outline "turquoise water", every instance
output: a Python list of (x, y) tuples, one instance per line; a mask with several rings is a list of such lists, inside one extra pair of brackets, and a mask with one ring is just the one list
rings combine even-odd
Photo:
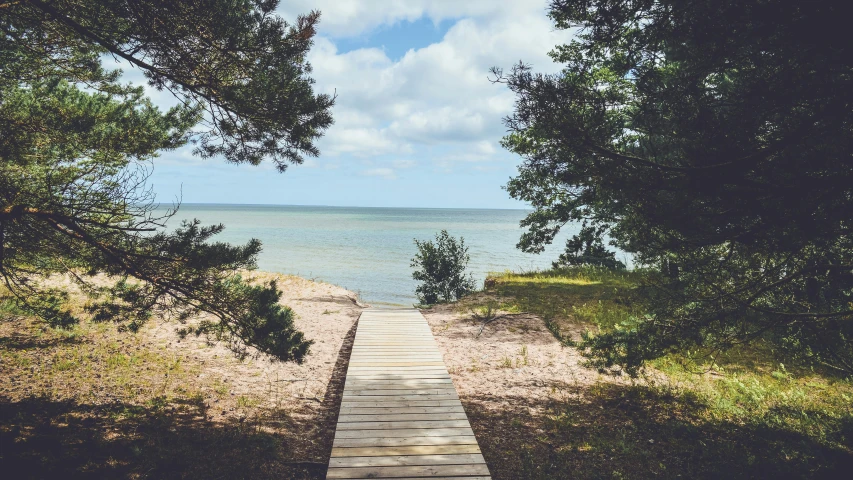
[(205, 224), (223, 223), (226, 228), (218, 239), (233, 243), (244, 243), (253, 237), (259, 239), (264, 246), (258, 262), (261, 270), (304, 276), (336, 284), (358, 293), (362, 300), (372, 304), (411, 305), (417, 301), (414, 292), (416, 283), (411, 277), (410, 262), (416, 251), (413, 239), (428, 240), (443, 228), (455, 237), (464, 236), (471, 258), (469, 267), (480, 287), (488, 272), (511, 270), (516, 271), (547, 268), (565, 246), (565, 238), (576, 229), (568, 228), (547, 251), (540, 255), (526, 254), (514, 247), (522, 231), (518, 222), (528, 213), (523, 210), (436, 209), (237, 205), (183, 204), (173, 220), (197, 218)]

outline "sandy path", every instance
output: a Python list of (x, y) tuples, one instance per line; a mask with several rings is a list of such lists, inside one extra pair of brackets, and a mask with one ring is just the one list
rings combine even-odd
[(260, 395), (267, 400), (269, 407), (279, 406), (288, 398), (298, 398), (318, 401), (323, 399), (346, 335), (351, 330), (363, 307), (358, 304), (355, 294), (343, 288), (331, 284), (311, 281), (298, 277), (253, 271), (252, 276), (263, 281), (277, 279), (279, 289), (283, 291), (281, 303), (290, 307), (297, 315), (294, 322), (297, 328), (304, 333), (305, 337), (314, 341), (308, 356), (303, 364), (277, 362), (266, 358), (251, 358), (240, 362), (224, 345), (210, 345), (204, 337), (190, 337), (180, 340), (174, 332), (177, 327), (175, 323), (153, 323), (148, 332), (156, 342), (190, 355), (205, 366), (201, 376), (215, 376), (228, 383), (230, 393), (234, 395)]
[(575, 349), (562, 347), (545, 326), (540, 318), (530, 315), (517, 315), (497, 320), (487, 325), (480, 336), (476, 336), (480, 326), (465, 312), (460, 312), (455, 305), (436, 307), (423, 312), (431, 328), (494, 478), (512, 478), (517, 475), (519, 446), (544, 432), (543, 419), (548, 417), (569, 398), (578, 398), (583, 390), (599, 381), (614, 381), (580, 365), (582, 358)]
[(555, 397), (554, 389), (579, 384), (591, 384), (601, 377), (595, 372), (580, 365), (581, 357), (575, 349), (562, 347), (544, 325), (540, 319), (534, 316), (520, 315), (500, 319), (486, 326), (481, 335), (477, 337), (480, 325), (451, 306), (440, 306), (423, 312), (439, 345), (458, 392), (471, 400), (501, 403), (507, 398), (523, 397), (529, 399), (529, 408)]

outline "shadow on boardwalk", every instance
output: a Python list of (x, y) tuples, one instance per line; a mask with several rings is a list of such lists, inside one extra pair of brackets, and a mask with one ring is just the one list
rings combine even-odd
[(306, 415), (294, 415), (280, 409), (263, 409), (251, 417), (227, 422), (208, 421), (210, 407), (203, 401), (171, 399), (139, 405), (120, 402), (89, 404), (78, 401), (58, 401), (33, 396), (13, 401), (0, 397), (0, 468), (4, 478), (27, 479), (61, 478), (66, 479), (107, 479), (114, 478), (159, 479), (195, 478), (204, 479), (325, 479), (349, 359), (356, 328), (355, 323), (348, 333), (339, 352), (332, 377), (319, 409), (313, 407)]

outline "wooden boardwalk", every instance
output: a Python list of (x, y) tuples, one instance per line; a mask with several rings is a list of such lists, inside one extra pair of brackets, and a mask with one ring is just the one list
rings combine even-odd
[(369, 478), (412, 479), (418, 478), (483, 480), (491, 478), (477, 442), (425, 318), (415, 309), (367, 309), (360, 316), (350, 359), (327, 477), (331, 479), (365, 479)]

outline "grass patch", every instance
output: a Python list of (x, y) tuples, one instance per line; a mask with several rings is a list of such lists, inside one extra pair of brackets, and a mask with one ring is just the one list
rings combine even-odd
[[(543, 407), (546, 413), (538, 417), (522, 411), (501, 413), (491, 421), (495, 428), (505, 427), (516, 433), (511, 441), (503, 443), (503, 454), (511, 458), (510, 467), (499, 473), (494, 472), (494, 478), (550, 479), (555, 478), (778, 478), (843, 478), (853, 465), (849, 445), (824, 441), (814, 436), (793, 430), (786, 424), (770, 424), (762, 418), (751, 417), (746, 421), (714, 415), (715, 407), (691, 389), (664, 384), (643, 384), (623, 385), (604, 382), (581, 388), (565, 399)], [(840, 429), (850, 428), (851, 423), (842, 421), (834, 425), (824, 421), (825, 426)], [(493, 446), (486, 444), (487, 460)]]
[[(487, 410), (480, 413), (472, 405), (472, 418), (487, 417), (488, 440), (481, 444), (487, 459), (501, 458), (499, 471), (493, 471), (494, 478), (649, 478), (653, 477), (744, 478), (830, 478), (853, 470), (853, 381), (782, 361), (769, 343), (761, 341), (733, 349), (715, 358), (695, 358), (688, 355), (670, 355), (650, 363), (646, 378), (629, 384), (602, 381), (591, 385), (564, 386), (554, 393), (558, 400), (520, 407), (519, 411), (495, 413)], [(496, 301), (500, 309), (537, 314), (558, 339), (570, 346), (572, 337), (583, 331), (608, 330), (632, 317), (644, 314), (635, 295), (641, 273), (581, 268), (541, 272), (491, 274), (486, 290), (463, 306), (469, 310)], [(516, 366), (523, 355), (504, 359), (503, 368)], [(512, 439), (492, 444), (492, 439)]]
[(0, 463), (17, 478), (323, 478), (326, 469), (314, 464), (310, 453), (283, 445), (290, 438), (318, 435), (318, 429), (326, 429), (313, 410), (290, 405), (288, 412), (263, 402), (255, 395), (230, 395), (230, 388), (221, 376), (193, 359), (192, 354), (152, 343), (145, 335), (118, 332), (114, 325), (84, 321), (70, 329), (53, 329), (15, 309), (12, 304), (0, 302)]
[(635, 314), (633, 307), (636, 286), (640, 273), (632, 271), (614, 271), (592, 267), (577, 267), (524, 273), (507, 272), (490, 274), (486, 282), (487, 287), (483, 293), (465, 299), (457, 304), (459, 308), (474, 311), (489, 307), (508, 313), (532, 313), (542, 318), (546, 326), (557, 338), (565, 343), (570, 343), (572, 327), (582, 323), (586, 328), (604, 328), (624, 320), (629, 315)]

